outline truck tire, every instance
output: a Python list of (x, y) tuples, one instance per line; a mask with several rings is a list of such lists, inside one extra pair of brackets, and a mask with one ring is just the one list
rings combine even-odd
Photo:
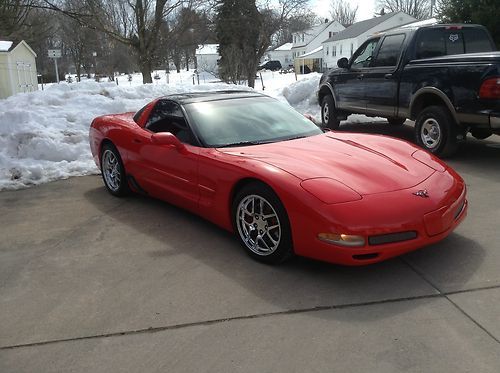
[(448, 157), (454, 154), (458, 150), (457, 131), (456, 124), (447, 108), (440, 106), (430, 106), (423, 109), (418, 115), (415, 124), (415, 132), (417, 144), (428, 151), (440, 157)]
[(321, 113), (322, 123), (324, 127), (332, 129), (338, 129), (340, 122), (336, 116), (335, 104), (333, 98), (329, 93), (323, 99), (321, 105)]

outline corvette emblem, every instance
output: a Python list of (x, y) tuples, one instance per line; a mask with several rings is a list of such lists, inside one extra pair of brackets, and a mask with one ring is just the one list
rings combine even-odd
[(424, 198), (429, 198), (429, 194), (427, 190), (420, 190), (418, 191), (414, 193), (412, 193), (416, 196)]

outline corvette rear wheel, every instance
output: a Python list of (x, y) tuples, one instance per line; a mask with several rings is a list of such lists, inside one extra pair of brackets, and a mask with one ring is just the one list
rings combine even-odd
[(287, 214), (280, 200), (271, 188), (261, 183), (250, 183), (238, 192), (233, 202), (232, 214), (233, 218), (233, 224), (238, 238), (248, 254), (253, 258), (259, 261), (271, 264), (278, 264), (290, 258), (293, 254), (291, 234), (290, 226)]
[(108, 143), (103, 146), (101, 156), (101, 170), (104, 183), (108, 191), (113, 195), (119, 197), (127, 195), (130, 191), (127, 183), (125, 169), (119, 153), (115, 146)]

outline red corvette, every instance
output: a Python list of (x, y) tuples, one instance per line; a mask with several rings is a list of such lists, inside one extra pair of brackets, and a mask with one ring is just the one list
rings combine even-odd
[(280, 263), (295, 254), (330, 262), (351, 265), (375, 263), (442, 240), (465, 218), (467, 209), (466, 188), (460, 176), (440, 160), (410, 143), (382, 136), (323, 131), (286, 104), (257, 92), (230, 92), (191, 93), (164, 97), (150, 103), (136, 113), (101, 116), (94, 120), (90, 129), (90, 145), (96, 163), (101, 169), (105, 186), (114, 196), (123, 196), (132, 191), (155, 197), (189, 210), (236, 234), (250, 256), (266, 263)]

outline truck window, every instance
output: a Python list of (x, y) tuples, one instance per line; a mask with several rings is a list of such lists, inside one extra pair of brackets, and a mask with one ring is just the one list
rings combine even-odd
[(465, 53), (472, 53), (487, 52), (492, 51), (497, 49), (493, 46), (489, 37), (486, 31), (482, 29), (469, 29), (464, 33), (465, 39)]
[(373, 57), (373, 53), (378, 43), (379, 39), (374, 39), (367, 42), (359, 48), (356, 52), (353, 57), (353, 61), (351, 67), (357, 68), (362, 67), (368, 67)]
[(396, 66), (400, 55), (402, 50), (402, 46), (405, 39), (405, 34), (398, 34), (396, 35), (392, 35), (385, 37), (380, 48), (377, 56), (375, 60), (372, 64), (372, 66), (386, 66), (390, 67), (392, 66)]
[(488, 35), (483, 29), (471, 28), (434, 28), (421, 30), (417, 38), (416, 51), (416, 59), (428, 58), (446, 55), (481, 52), (488, 52), (493, 50), (493, 46)]

